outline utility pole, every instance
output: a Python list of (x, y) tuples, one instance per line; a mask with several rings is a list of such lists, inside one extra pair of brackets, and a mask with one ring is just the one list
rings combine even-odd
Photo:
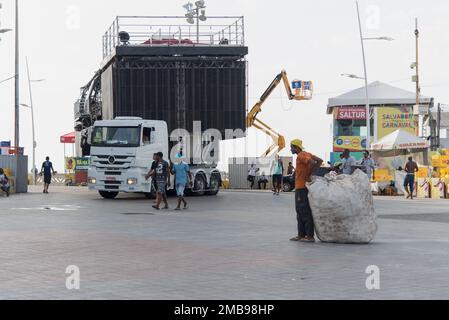
[(416, 109), (418, 109), (414, 111), (416, 130), (416, 135), (419, 136), (420, 122), (420, 113), (419, 109), (420, 103), (420, 97), (421, 89), (420, 85), (419, 68), (419, 35), (420, 33), (418, 27), (418, 18), (416, 18), (415, 21), (415, 34), (414, 32), (416, 39), (416, 57), (415, 66), (416, 74), (415, 78), (416, 86)]
[(19, 78), (19, 5), (18, 0), (16, 0), (15, 35), (15, 120), (14, 141), (16, 154), (17, 156), (20, 145), (19, 120), (20, 107), (19, 86), (20, 85)]
[(33, 102), (32, 93), (30, 73), (29, 69), (28, 58), (26, 58), (26, 63), (28, 80), (29, 88), (30, 102), (32, 121), (32, 129), (33, 149), (33, 167), (32, 171), (33, 175), (33, 185), (36, 185), (36, 176), (35, 172), (36, 168), (36, 150), (37, 144), (36, 146), (35, 132), (34, 111), (34, 106)]
[(357, 14), (358, 18), (359, 30), (361, 43), (363, 62), (364, 72), (365, 90), (366, 124), (367, 130), (366, 145), (366, 149), (370, 150), (371, 146), (371, 122), (370, 101), (369, 97), (368, 78), (366, 60), (364, 42), (360, 13), (358, 1), (356, 1)]

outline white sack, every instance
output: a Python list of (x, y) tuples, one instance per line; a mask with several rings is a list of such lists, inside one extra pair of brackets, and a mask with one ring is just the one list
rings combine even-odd
[(377, 217), (375, 212), (369, 179), (361, 170), (357, 170), (352, 176), (344, 175), (337, 176), (329, 175), (323, 178), (319, 177), (314, 177), (312, 183), (308, 184), (310, 206), (312, 210), (317, 236), (322, 242), (363, 244), (370, 243), (374, 238), (377, 232)]

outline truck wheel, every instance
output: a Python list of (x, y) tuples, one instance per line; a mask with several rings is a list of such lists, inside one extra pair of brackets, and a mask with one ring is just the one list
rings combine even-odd
[(195, 196), (202, 196), (205, 194), (206, 190), (206, 181), (203, 175), (197, 175), (195, 178), (194, 182), (194, 186), (192, 191), (192, 195)]
[(209, 188), (206, 192), (206, 195), (214, 196), (218, 194), (220, 186), (220, 179), (216, 175), (212, 175), (210, 181)]
[(99, 194), (105, 199), (115, 199), (117, 197), (118, 193), (118, 192), (99, 191)]

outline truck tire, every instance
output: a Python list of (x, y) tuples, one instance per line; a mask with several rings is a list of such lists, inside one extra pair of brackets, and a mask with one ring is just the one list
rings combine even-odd
[(205, 177), (201, 174), (199, 174), (195, 176), (193, 188), (191, 191), (191, 195), (196, 196), (204, 196), (206, 192), (206, 181)]
[(212, 174), (212, 175), (210, 179), (209, 188), (206, 192), (206, 195), (215, 196), (219, 193), (220, 183), (220, 176), (216, 174)]
[(115, 199), (118, 195), (120, 193), (116, 192), (103, 191), (99, 191), (99, 194), (105, 199)]

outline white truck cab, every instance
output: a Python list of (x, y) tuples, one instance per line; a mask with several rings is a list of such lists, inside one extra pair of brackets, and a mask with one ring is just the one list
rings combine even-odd
[[(120, 192), (131, 193), (143, 193), (150, 198), (154, 197), (155, 192), (151, 177), (146, 181), (145, 176), (150, 170), (153, 160), (153, 153), (163, 152), (165, 160), (169, 162), (169, 138), (167, 125), (165, 121), (145, 120), (134, 117), (120, 117), (113, 120), (96, 121), (89, 136), (91, 147), (91, 157), (88, 177), (89, 189), (98, 191), (103, 198), (114, 199)], [(186, 191), (194, 195), (214, 195), (218, 194), (221, 183), (220, 173), (214, 166), (204, 165), (194, 165), (190, 167), (194, 180), (191, 188)], [(170, 189), (174, 188), (173, 176)]]

